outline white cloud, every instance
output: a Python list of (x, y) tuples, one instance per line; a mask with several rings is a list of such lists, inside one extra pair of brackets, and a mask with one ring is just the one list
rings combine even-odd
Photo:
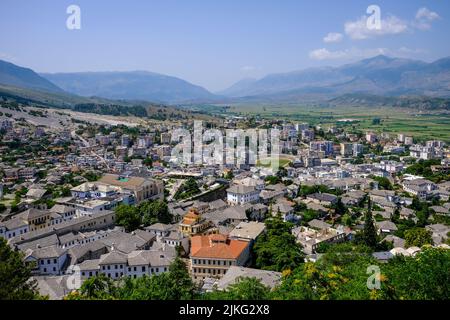
[(393, 15), (388, 15), (385, 19), (381, 19), (381, 26), (379, 29), (369, 28), (368, 29), (367, 22), (368, 17), (364, 15), (356, 21), (349, 21), (344, 24), (345, 33), (353, 40), (361, 40), (370, 38), (378, 36), (399, 34), (404, 33), (408, 31), (408, 22), (405, 21)]
[(241, 66), (241, 71), (246, 72), (250, 72), (256, 70), (257, 68), (253, 66), (243, 66), (242, 68)]
[(362, 59), (372, 57), (378, 55), (386, 55), (395, 57), (408, 58), (413, 58), (420, 54), (426, 51), (419, 49), (412, 49), (404, 47), (397, 49), (379, 48), (375, 48), (361, 49), (353, 47), (353, 48), (341, 50), (331, 51), (325, 48), (318, 49), (314, 50), (309, 53), (309, 57), (314, 60), (324, 61), (325, 60), (351, 60)]
[(427, 30), (431, 29), (431, 22), (432, 22), (441, 18), (440, 17), (438, 13), (432, 11), (425, 7), (421, 7), (417, 12), (416, 14), (415, 21), (411, 24), (415, 27), (421, 30)]
[(377, 55), (382, 54), (386, 54), (386, 49), (381, 48), (371, 49), (361, 49), (355, 48), (347, 49), (343, 50), (331, 51), (325, 48), (315, 50), (311, 51), (309, 55), (310, 58), (316, 60), (346, 60), (358, 58), (363, 58)]
[(0, 60), (4, 60), (10, 62), (17, 62), (18, 60), (17, 58), (9, 54), (2, 52), (0, 52)]
[(441, 18), (440, 17), (436, 12), (431, 11), (427, 8), (425, 7), (423, 7), (419, 9), (416, 14), (416, 18), (417, 20), (424, 19), (431, 21)]
[(340, 33), (336, 33), (332, 32), (333, 33), (328, 33), (327, 36), (324, 37), (323, 40), (326, 43), (336, 43), (342, 41), (343, 37), (344, 36)]

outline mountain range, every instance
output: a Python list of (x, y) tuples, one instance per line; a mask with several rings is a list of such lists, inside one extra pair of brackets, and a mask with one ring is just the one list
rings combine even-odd
[(240, 98), (249, 98), (261, 97), (267, 99), (283, 100), (296, 98), (308, 95), (325, 97), (329, 98), (347, 94), (366, 94), (388, 96), (415, 95), (424, 95), (434, 97), (450, 97), (450, 57), (444, 58), (431, 63), (414, 60), (395, 58), (380, 55), (375, 57), (339, 67), (330, 67), (312, 68), (293, 72), (268, 75), (259, 80), (249, 79), (239, 82), (219, 93), (229, 97)]
[(41, 76), (47, 79), (66, 91), (75, 94), (83, 96), (95, 96), (112, 99), (143, 100), (158, 102), (162, 102), (175, 103), (181, 101), (203, 99), (210, 99), (215, 96), (205, 89), (178, 78), (151, 72), (143, 71), (133, 71), (129, 72), (96, 72), (41, 74)]
[(96, 97), (108, 99), (135, 100), (174, 104), (203, 102), (222, 103), (245, 102), (289, 102), (332, 101), (341, 96), (356, 95), (388, 97), (423, 96), (434, 98), (450, 98), (450, 56), (431, 63), (416, 60), (396, 58), (381, 55), (354, 63), (336, 67), (328, 67), (312, 68), (285, 73), (270, 74), (260, 79), (243, 79), (225, 90), (214, 94), (201, 87), (175, 77), (144, 71), (116, 72), (98, 72), (38, 74), (31, 70), (0, 60), (0, 85), (9, 86), (59, 94), (86, 97)]
[(11, 63), (4, 61), (0, 60), (0, 84), (11, 86), (38, 90), (50, 92), (54, 93), (63, 92), (63, 90), (48, 80), (40, 76), (32, 70), (27, 68), (20, 67)]

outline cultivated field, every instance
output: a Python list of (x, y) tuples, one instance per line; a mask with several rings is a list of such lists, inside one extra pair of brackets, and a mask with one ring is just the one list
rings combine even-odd
[[(227, 111), (236, 115), (259, 116), (266, 118), (285, 119), (301, 122), (307, 122), (315, 125), (320, 124), (325, 127), (333, 125), (354, 127), (355, 129), (368, 130), (372, 130), (378, 132), (401, 133), (412, 135), (415, 139), (420, 140), (439, 139), (450, 143), (450, 113), (445, 111), (420, 111), (403, 108), (397, 108), (381, 107), (377, 108), (359, 107), (347, 107), (327, 108), (318, 106), (310, 107), (295, 105), (240, 105), (238, 106), (233, 106)], [(380, 119), (380, 124), (374, 124), (373, 119)], [(356, 120), (348, 123), (340, 120)]]

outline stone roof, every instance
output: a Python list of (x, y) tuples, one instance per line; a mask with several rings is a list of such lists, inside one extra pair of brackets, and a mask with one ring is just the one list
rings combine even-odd
[(395, 224), (396, 223), (394, 223), (390, 221), (379, 221), (381, 222), (376, 222), (378, 229), (383, 230), (387, 230), (394, 231), (398, 230)]
[(81, 263), (77, 265), (80, 269), (80, 271), (88, 271), (97, 270), (100, 268), (99, 265), (100, 259), (94, 259), (92, 260), (86, 260)]
[(309, 222), (308, 223), (309, 226), (313, 228), (323, 230), (323, 229), (327, 229), (331, 227), (331, 225), (323, 221), (316, 219), (314, 219)]
[(68, 251), (65, 249), (63, 249), (55, 245), (54, 245), (43, 248), (32, 249), (32, 253), (27, 256), (32, 256), (38, 259), (57, 258), (58, 258), (65, 254)]
[(252, 221), (248, 222), (240, 222), (229, 234), (230, 238), (239, 238), (250, 239), (255, 240), (265, 229), (265, 224), (259, 222)]
[(227, 189), (227, 192), (231, 193), (240, 194), (246, 194), (250, 193), (255, 192), (256, 189), (255, 188), (251, 186), (238, 185), (234, 185)]
[(127, 254), (121, 252), (116, 250), (114, 250), (106, 254), (101, 255), (100, 259), (99, 260), (99, 265), (118, 264), (126, 264), (127, 262)]
[(278, 285), (281, 281), (281, 273), (279, 272), (262, 270), (258, 269), (247, 268), (235, 266), (231, 266), (227, 271), (223, 277), (218, 281), (217, 286), (218, 290), (224, 290), (228, 288), (228, 286), (232, 285), (238, 282), (243, 278), (256, 278), (261, 281), (262, 284), (271, 288), (273, 288)]
[(161, 266), (166, 266), (170, 264), (174, 258), (174, 256), (161, 251), (145, 250), (138, 251), (134, 251), (128, 254), (128, 266), (140, 266), (144, 265), (156, 267)]

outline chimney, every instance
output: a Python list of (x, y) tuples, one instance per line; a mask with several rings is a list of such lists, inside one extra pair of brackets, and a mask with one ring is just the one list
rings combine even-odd
[(114, 251), (115, 249), (115, 243), (113, 242), (111, 246), (111, 251)]

